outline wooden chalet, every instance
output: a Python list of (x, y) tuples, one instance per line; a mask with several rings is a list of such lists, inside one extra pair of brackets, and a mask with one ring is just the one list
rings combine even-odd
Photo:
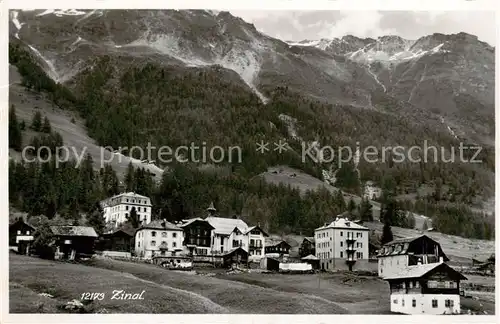
[(21, 218), (9, 225), (9, 247), (17, 247), (17, 252), (21, 254), (29, 254), (30, 247), (34, 239), (34, 232), (36, 231), (35, 227), (26, 222)]
[(468, 279), (445, 263), (441, 262), (439, 263), (419, 264), (406, 267), (397, 273), (387, 276), (384, 279), (390, 284), (390, 294), (391, 312), (406, 314), (429, 314), (433, 315), (444, 314), (460, 314), (460, 281)]
[(265, 243), (265, 254), (268, 255), (277, 255), (277, 257), (279, 257), (288, 256), (291, 246), (287, 242), (283, 240), (279, 240), (270, 238), (266, 238)]
[(98, 237), (98, 236), (93, 227), (79, 226), (51, 226), (50, 228), (54, 237), (54, 244), (56, 247), (56, 258), (62, 258), (71, 260), (82, 257), (89, 257), (94, 253), (95, 243)]
[(102, 251), (132, 252), (134, 244), (133, 240), (134, 236), (132, 232), (121, 229), (102, 234), (100, 238), (98, 249)]
[(315, 238), (313, 237), (305, 237), (300, 247), (299, 248), (299, 255), (301, 258), (305, 257), (309, 255), (315, 255), (316, 253)]

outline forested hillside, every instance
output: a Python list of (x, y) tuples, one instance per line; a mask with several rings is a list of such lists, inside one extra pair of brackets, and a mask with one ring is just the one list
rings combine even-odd
[[(36, 61), (22, 45), (9, 44), (9, 62), (17, 67), (23, 78), (23, 85), (32, 90), (43, 93), (61, 108), (75, 110), (85, 119), (89, 134), (102, 146), (122, 147), (167, 145), (173, 147), (193, 143), (226, 147), (239, 146), (244, 151), (241, 163), (222, 163), (218, 168), (201, 171), (198, 164), (159, 164), (167, 169), (160, 184), (156, 185), (144, 170), (130, 170), (123, 188), (119, 188), (116, 173), (108, 167), (95, 174), (89, 157), (77, 170), (71, 161), (56, 169), (53, 163), (10, 163), (9, 198), (14, 206), (33, 215), (42, 213), (51, 218), (57, 213), (66, 218), (79, 219), (79, 212), (98, 215), (96, 202), (122, 189), (131, 190), (153, 197), (155, 209), (154, 217), (174, 220), (201, 215), (210, 201), (214, 201), (220, 213), (225, 216), (239, 215), (253, 223), (261, 223), (268, 231), (311, 234), (312, 230), (347, 209), (363, 216), (364, 210), (326, 191), (310, 192), (301, 196), (298, 191), (289, 187), (272, 185), (255, 176), (275, 165), (288, 165), (320, 178), (322, 169), (337, 169), (336, 163), (318, 164), (311, 161), (301, 161), (301, 143), (314, 141), (334, 147), (345, 146), (400, 146), (422, 145), (422, 139), (428, 139), (428, 145), (447, 147), (456, 144), (450, 136), (417, 121), (396, 116), (390, 113), (396, 108), (388, 98), (376, 101), (379, 106), (387, 105), (385, 111), (364, 109), (312, 100), (288, 89), (286, 85), (280, 85), (268, 91), (269, 101), (265, 104), (232, 72), (219, 67), (185, 68), (166, 66), (153, 62), (136, 63), (122, 57), (105, 55), (88, 61), (88, 66), (67, 85), (57, 84), (45, 74)], [(491, 175), (494, 170), (493, 152), (484, 149), (480, 157), (486, 162), (481, 167), (465, 163), (399, 163), (392, 160), (368, 163), (362, 159), (356, 172), (352, 163), (344, 163), (337, 175), (335, 186), (348, 192), (361, 194), (363, 181), (370, 180), (379, 183), (385, 193), (382, 200), (387, 214), (398, 214), (403, 209), (423, 212), (423, 204), (435, 227), (442, 232), (480, 238), (493, 238), (494, 218), (472, 213), (469, 206), (478, 197), (491, 195), (494, 187)], [(437, 190), (427, 197), (418, 197), (417, 201), (398, 202), (393, 199), (396, 195), (413, 192), (424, 183), (438, 187), (446, 185), (448, 189), (445, 195)], [(254, 144), (262, 140), (271, 142), (286, 139), (293, 150), (280, 154), (259, 154)], [(297, 138), (290, 136), (289, 125), (279, 116), (283, 114), (296, 119)], [(11, 117), (9, 127), (15, 134), (23, 128)], [(18, 150), (29, 143), (16, 142), (11, 147)], [(55, 133), (54, 143), (61, 143)]]

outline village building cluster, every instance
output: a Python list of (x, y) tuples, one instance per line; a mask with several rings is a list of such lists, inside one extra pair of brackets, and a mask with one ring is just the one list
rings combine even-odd
[[(411, 238), (396, 239), (378, 248), (369, 241), (369, 229), (340, 215), (335, 220), (316, 229), (313, 237), (305, 237), (298, 250), (298, 257), (290, 257), (291, 246), (286, 241), (272, 237), (258, 225), (250, 226), (241, 219), (219, 217), (213, 203), (208, 207), (206, 216), (174, 222), (164, 220), (151, 220), (151, 199), (131, 192), (112, 197), (102, 202), (105, 221), (115, 229), (99, 236), (92, 227), (78, 226), (51, 226), (57, 258), (72, 258), (93, 255), (94, 248), (106, 256), (129, 258), (133, 257), (170, 268), (190, 268), (195, 264), (208, 264), (218, 267), (228, 267), (237, 264), (252, 265), (266, 270), (285, 271), (306, 271), (369, 270), (378, 271), (378, 276), (389, 283), (391, 312), (407, 314), (460, 314), (460, 281), (467, 279), (447, 264), (449, 260), (438, 242), (425, 235)], [(36, 228), (21, 219), (9, 226), (9, 245), (17, 247), (19, 253), (28, 254)], [(120, 228), (119, 225), (125, 222), (134, 208), (140, 224), (134, 233)]]

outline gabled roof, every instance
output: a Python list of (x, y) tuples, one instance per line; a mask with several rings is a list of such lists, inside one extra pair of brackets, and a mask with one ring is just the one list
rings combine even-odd
[(91, 237), (95, 237), (97, 238), (98, 236), (93, 227), (79, 226), (50, 226), (51, 231), (54, 235), (63, 236), (78, 236)]
[(118, 230), (108, 232), (103, 234), (103, 236), (111, 236), (123, 233), (124, 234), (128, 236), (133, 236), (133, 233), (130, 232), (123, 229), (116, 229)]
[(455, 270), (445, 263), (428, 263), (430, 264), (425, 264), (409, 266), (405, 268), (400, 270), (398, 273), (384, 277), (384, 280), (404, 279), (417, 278), (421, 278), (429, 275), (440, 270), (442, 270), (448, 273), (453, 277), (462, 280), (467, 280), (467, 278), (457, 271)]
[(34, 231), (36, 230), (36, 228), (27, 222), (22, 219), (19, 219), (17, 220), (11, 224), (10, 223), (9, 228), (15, 225), (21, 224), (20, 223), (25, 225), (29, 227)]
[(167, 230), (177, 230), (182, 231), (182, 229), (178, 226), (174, 224), (167, 221), (161, 220), (154, 220), (149, 223), (144, 225), (142, 225), (136, 230), (138, 231), (144, 229), (148, 229)]
[(285, 241), (280, 239), (272, 238), (266, 238), (265, 241), (265, 247), (272, 247), (280, 244), (283, 243), (290, 247), (292, 246)]
[(213, 227), (210, 223), (203, 219), (198, 217), (199, 218), (195, 218), (184, 220), (183, 219), (183, 223), (179, 225), (178, 226), (182, 228), (190, 225), (196, 222), (203, 222), (207, 224), (207, 225), (213, 229)]
[(421, 240), (431, 241), (438, 246), (438, 251), (440, 256), (443, 256), (444, 261), (449, 261), (449, 259), (444, 252), (438, 242), (425, 235), (418, 235), (420, 236), (397, 239), (387, 243), (380, 248), (378, 253), (378, 257), (383, 257), (388, 256), (409, 254), (408, 250), (416, 241)]
[(263, 235), (267, 237), (268, 236), (270, 236), (259, 226), (253, 226), (248, 228), (245, 234), (247, 234), (251, 232), (253, 230), (257, 229), (261, 231)]
[(248, 230), (248, 225), (244, 221), (240, 219), (228, 218), (216, 217), (210, 216), (205, 219), (214, 229), (215, 234), (226, 235), (230, 235), (233, 231), (236, 226), (243, 234)]
[(317, 228), (315, 231), (321, 230), (329, 228), (343, 229), (352, 230), (362, 230), (369, 231), (369, 229), (354, 222), (344, 218), (337, 218), (336, 220), (324, 226)]
[(422, 237), (426, 237), (431, 240), (433, 240), (432, 239), (425, 235), (419, 235), (417, 236), (395, 239), (383, 245), (386, 246), (387, 246), (400, 243), (409, 243), (414, 241)]
[(313, 237), (304, 237), (304, 241), (308, 241), (313, 244), (315, 243), (315, 238)]

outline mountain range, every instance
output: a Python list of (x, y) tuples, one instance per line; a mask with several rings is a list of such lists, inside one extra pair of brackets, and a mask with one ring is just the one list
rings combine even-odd
[[(350, 35), (333, 39), (304, 40), (299, 42), (279, 40), (260, 32), (255, 26), (228, 12), (209, 10), (10, 10), (10, 43), (26, 48), (52, 80), (65, 86), (78, 97), (86, 97), (98, 90), (89, 91), (85, 81), (94, 78), (104, 59), (108, 68), (100, 95), (119, 92), (113, 104), (123, 104), (124, 93), (131, 90), (119, 84), (131, 69), (144, 69), (147, 65), (166, 69), (176, 75), (202, 71), (229, 84), (254, 98), (244, 105), (254, 105), (259, 113), (251, 118), (258, 123), (271, 123), (271, 128), (262, 128), (262, 132), (271, 136), (329, 144), (333, 138), (338, 143), (353, 143), (409, 146), (428, 138), (430, 142), (449, 148), (462, 142), (482, 146), (486, 163), (480, 165), (438, 166), (411, 166), (399, 168), (399, 173), (418, 180), (417, 187), (425, 182), (433, 184), (437, 176), (458, 190), (473, 177), (475, 194), (481, 202), (491, 199), (494, 189), (494, 94), (495, 48), (467, 33), (445, 35), (437, 33), (412, 40), (390, 35), (373, 38), (361, 38)], [(361, 180), (373, 180), (381, 185), (385, 173), (393, 175), (398, 173), (360, 162)], [(98, 134), (88, 125), (90, 135), (102, 145), (120, 144), (119, 136), (112, 140)], [(205, 118), (220, 126), (218, 114), (228, 114), (220, 109), (208, 107)], [(416, 193), (415, 185), (397, 180), (401, 193)], [(250, 125), (237, 130), (242, 134), (253, 134)], [(232, 137), (223, 130), (217, 130), (217, 138)], [(145, 106), (139, 111), (150, 117)], [(136, 136), (128, 141), (138, 141)], [(296, 108), (289, 106), (299, 102)]]

